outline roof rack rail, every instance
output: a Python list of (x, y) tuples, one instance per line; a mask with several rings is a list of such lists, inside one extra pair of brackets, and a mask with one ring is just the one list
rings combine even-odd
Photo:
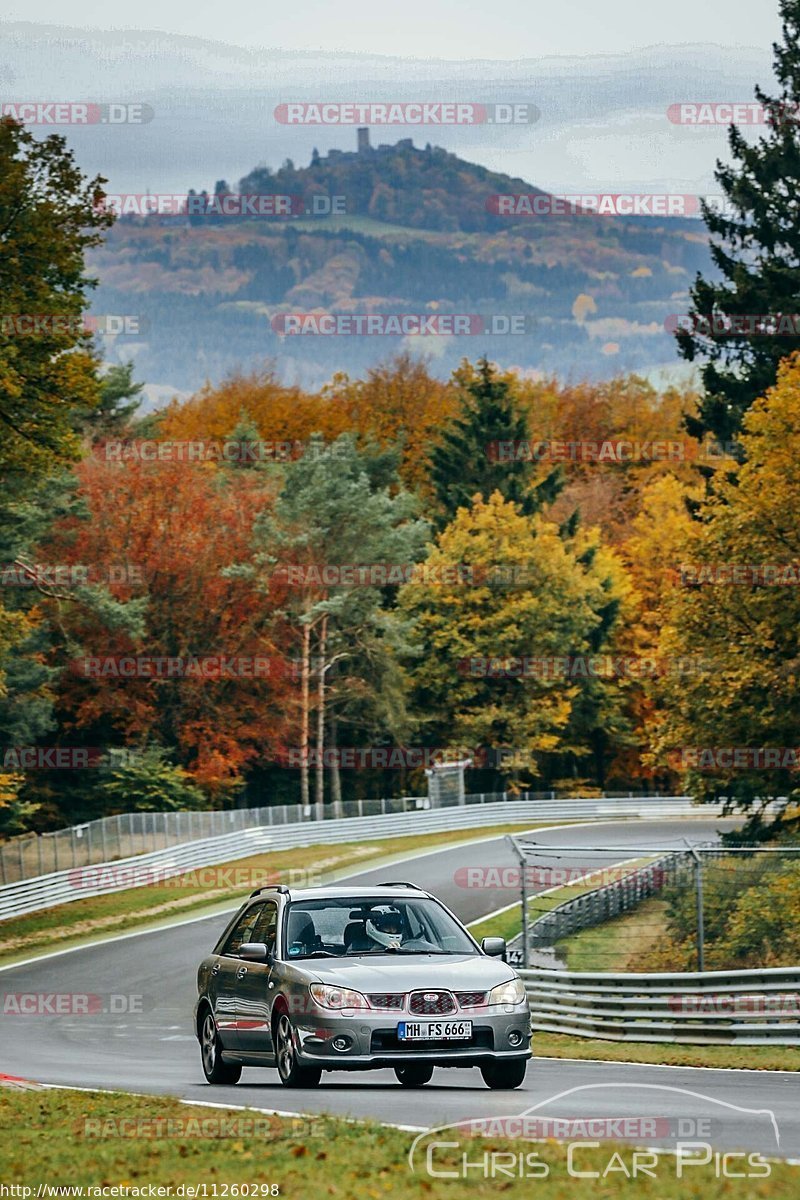
[(288, 885), (278, 884), (276, 885), (264, 885), (251, 892), (249, 898), (253, 898), (264, 892), (273, 891), (287, 895), (291, 894)]
[(377, 886), (394, 887), (406, 887), (421, 891), (425, 891), (421, 886), (411, 882), (405, 881), (383, 881)]

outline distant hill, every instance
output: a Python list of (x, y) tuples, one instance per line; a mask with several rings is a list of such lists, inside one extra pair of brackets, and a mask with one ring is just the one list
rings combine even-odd
[(385, 143), (355, 151), (332, 150), (325, 156), (314, 156), (308, 168), (298, 169), (286, 164), (275, 173), (261, 166), (242, 178), (237, 189), (244, 195), (277, 192), (303, 197), (307, 204), (312, 196), (343, 196), (348, 214), (366, 216), (381, 222), (430, 231), (495, 232), (502, 227), (496, 215), (486, 209), (491, 197), (499, 193), (544, 193), (519, 178), (512, 178), (467, 161), (430, 143), (418, 149), (410, 136), (393, 144)]
[[(356, 373), (407, 345), (433, 357), (435, 369), (445, 375), (463, 357), (486, 353), (503, 364), (563, 376), (607, 377), (616, 370), (641, 370), (678, 361), (664, 319), (686, 310), (688, 284), (698, 269), (710, 269), (704, 226), (694, 218), (566, 215), (501, 216), (493, 196), (526, 194), (547, 201), (547, 194), (524, 180), (493, 172), (437, 147), (416, 148), (410, 138), (394, 144), (314, 156), (308, 167), (256, 168), (233, 186), (220, 179), (208, 202), (197, 200), (190, 216), (124, 217), (91, 260), (101, 282), (93, 307), (96, 312), (142, 316), (144, 335), (117, 338), (112, 354), (136, 357), (139, 378), (188, 390), (237, 368), (250, 369), (272, 357), (284, 379), (316, 388), (339, 369)], [(283, 314), (312, 312), (347, 314), (467, 314), (470, 332), (461, 336), (281, 336)], [(292, 216), (221, 215), (254, 196), (291, 196)], [(519, 331), (507, 336), (485, 332), (492, 325)], [(327, 217), (312, 214), (337, 205), (344, 210)]]

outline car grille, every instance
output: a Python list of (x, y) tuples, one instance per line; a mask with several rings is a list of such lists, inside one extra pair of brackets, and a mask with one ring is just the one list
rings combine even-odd
[(373, 993), (367, 994), (367, 999), (372, 1007), (379, 1010), (403, 1010), (405, 999), (405, 993), (386, 993)]
[(448, 991), (427, 990), (411, 992), (409, 1003), (410, 1012), (417, 1015), (443, 1015), (452, 1013), (456, 1011), (456, 1003), (452, 994)]
[(460, 991), (454, 993), (460, 1007), (466, 1009), (481, 1006), (486, 1004), (486, 991)]

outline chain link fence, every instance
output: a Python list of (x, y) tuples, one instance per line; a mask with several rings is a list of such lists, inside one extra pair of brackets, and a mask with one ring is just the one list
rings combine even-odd
[[(748, 847), (703, 843), (679, 849), (629, 845), (621, 862), (619, 848), (538, 847), (530, 841), (508, 836), (520, 863), (521, 910), (525, 932), (510, 942), (510, 959), (516, 966), (601, 971), (703, 970), (722, 967), (795, 965), (800, 955), (800, 932), (794, 933), (800, 919), (800, 847), (791, 845)], [(579, 948), (575, 936), (604, 925), (611, 936), (594, 938)], [(602, 862), (614, 853), (616, 861)]]

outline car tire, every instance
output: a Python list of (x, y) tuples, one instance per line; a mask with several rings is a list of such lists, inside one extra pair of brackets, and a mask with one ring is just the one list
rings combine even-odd
[(414, 1088), (422, 1086), (428, 1083), (432, 1077), (434, 1068), (432, 1064), (422, 1063), (411, 1063), (396, 1066), (394, 1070), (399, 1083), (404, 1086)]
[(312, 1087), (319, 1084), (322, 1071), (321, 1067), (309, 1067), (298, 1062), (295, 1046), (295, 1035), (289, 1016), (285, 1012), (280, 1014), (275, 1029), (275, 1055), (279, 1077), (282, 1084), (289, 1087)]
[(209, 1084), (234, 1085), (239, 1081), (242, 1071), (242, 1065), (225, 1063), (222, 1058), (222, 1049), (216, 1024), (211, 1010), (206, 1008), (202, 1021), (200, 1032), (201, 1059), (204, 1074)]
[(519, 1087), (525, 1079), (528, 1059), (518, 1059), (516, 1060), (491, 1062), (481, 1066), (480, 1070), (486, 1085), (492, 1090), (511, 1089)]

